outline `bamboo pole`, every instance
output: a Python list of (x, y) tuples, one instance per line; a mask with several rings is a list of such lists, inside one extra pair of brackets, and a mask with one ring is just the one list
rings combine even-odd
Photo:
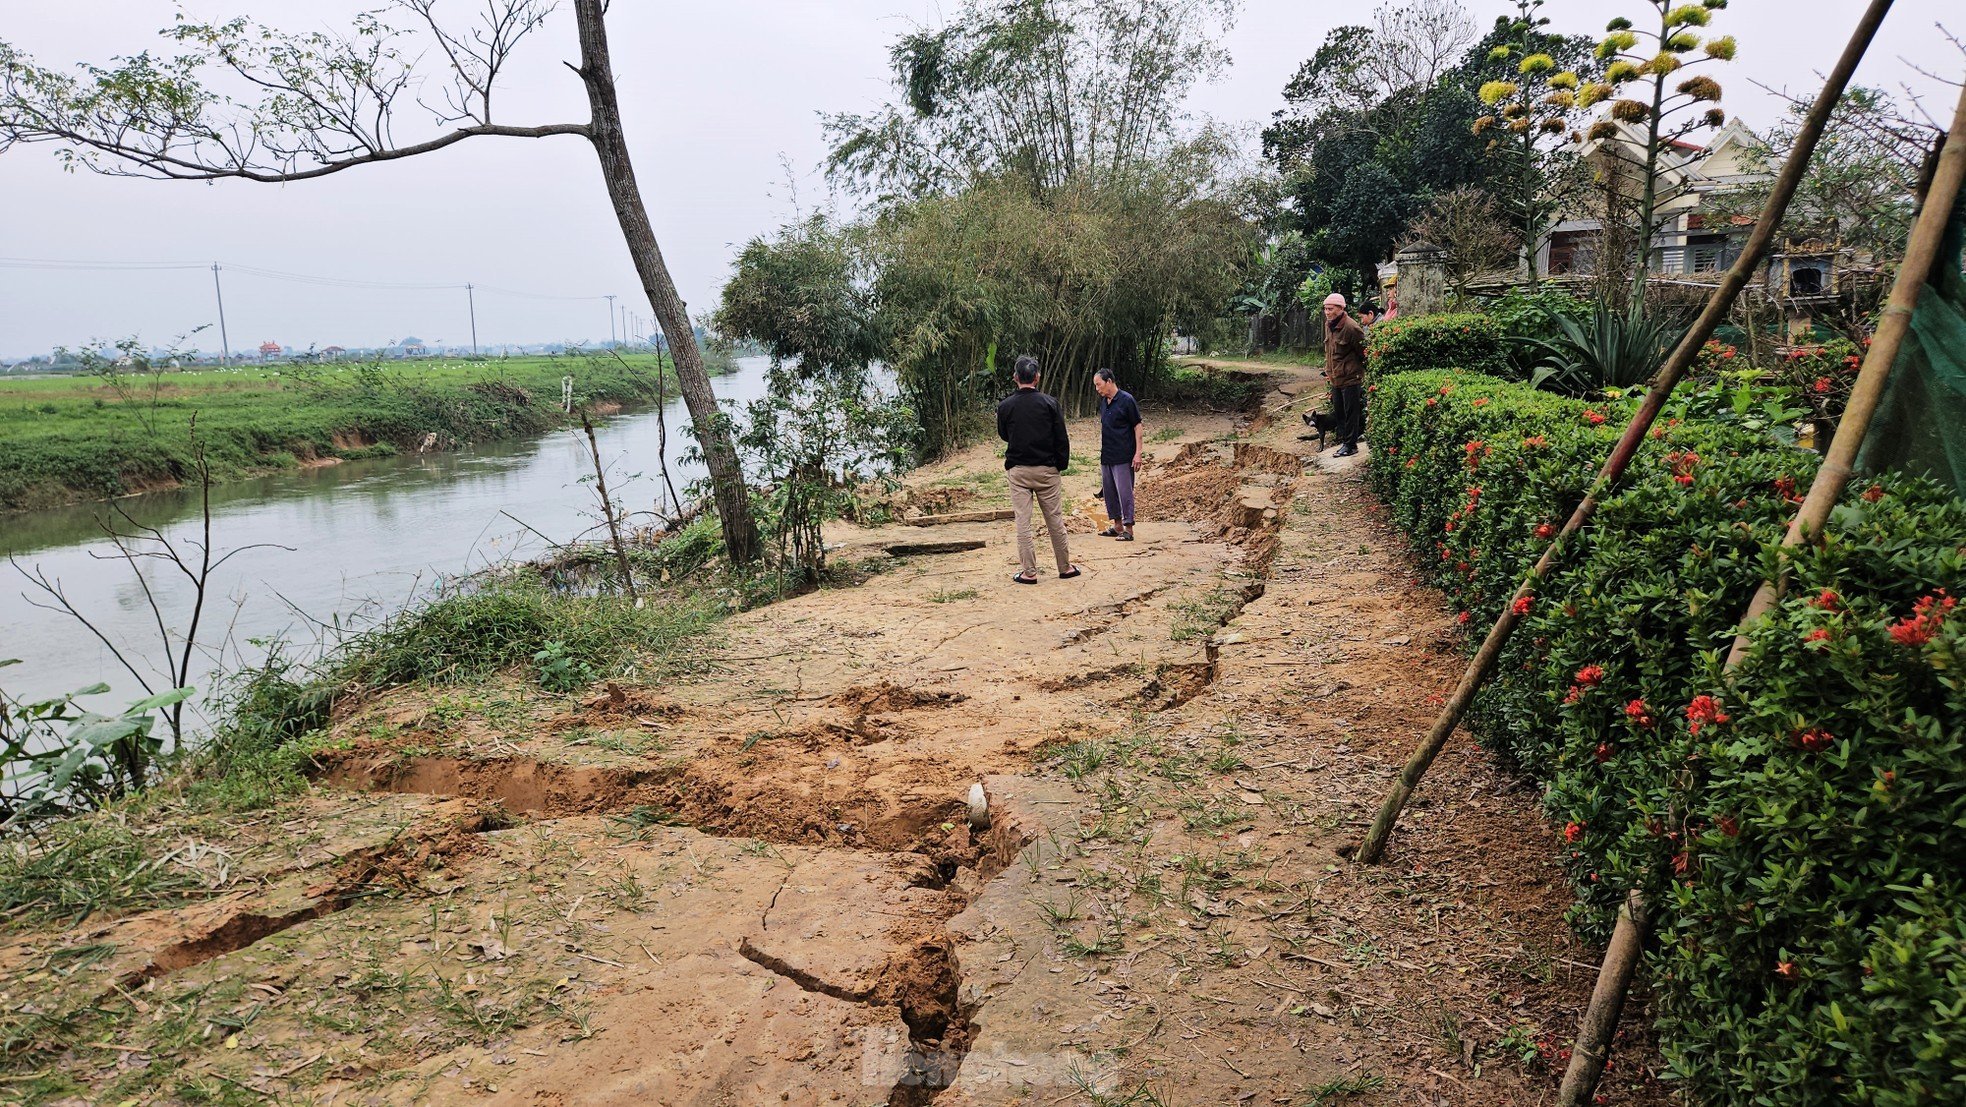
[[(1892, 290), (1832, 444), (1783, 540), (1784, 551), (1818, 539), (1829, 515), (1844, 490), (1909, 327), (1913, 311), (1937, 259), (1956, 200), (1966, 180), (1966, 89), (1962, 89), (1954, 119)], [(1558, 1107), (1583, 1107), (1592, 1101), (1633, 975), (1651, 927), (1642, 891), (1634, 888), (1618, 918), (1559, 1096)], [(1723, 672), (1731, 673), (1745, 655), (1752, 627), (1778, 601), (1786, 557), (1774, 580), (1761, 584), (1741, 622)]]
[(1521, 621), (1514, 602), (1530, 596), (1555, 567), (1567, 545), (1590, 520), (1602, 499), (1615, 489), (1668, 398), (1765, 258), (1829, 119), (1893, 0), (1872, 0), (1798, 132), (1795, 146), (1775, 181), (1769, 197), (1741, 254), (1711, 295), (1703, 311), (1654, 378), (1645, 399), (1613, 449), (1596, 481), (1520, 584), (1467, 667), (1437, 719), (1399, 774), (1354, 857), (1366, 865), (1380, 861), (1392, 830), (1411, 795), (1464, 716), (1480, 686), (1490, 677), (1507, 641)]

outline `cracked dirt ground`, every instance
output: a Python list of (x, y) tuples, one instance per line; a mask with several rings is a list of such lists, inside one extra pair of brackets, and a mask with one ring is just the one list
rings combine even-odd
[[(575, 697), (548, 697), (516, 678), (465, 689), (406, 689), (376, 697), (339, 719), (314, 792), (268, 815), (145, 828), (211, 875), (212, 898), (188, 908), (14, 934), (0, 956), (15, 1067), (0, 1096), (47, 1102), (666, 1104), (1534, 1104), (1552, 1099), (1549, 1064), (1587, 994), (1594, 957), (1562, 924), (1568, 897), (1534, 799), (1461, 742), (1437, 766), (1383, 869), (1360, 871), (1339, 858), (1457, 666), (1451, 617), (1411, 576), (1352, 466), (1311, 463), (1291, 412), (1250, 422), (1219, 413), (1161, 419), (1133, 545), (1093, 537), (1095, 471), (1067, 476), (1081, 580), (1014, 587), (1008, 524), (953, 524), (931, 533), (989, 543), (973, 552), (910, 559), (851, 588), (829, 589), (733, 618), (697, 676), (656, 687), (600, 686)], [(981, 448), (912, 474), (915, 503), (969, 509), (1002, 503), (997, 459)], [(1666, 1103), (1640, 1039), (1613, 1064), (1607, 1103)], [(916, 529), (839, 529), (849, 559)], [(1268, 410), (1315, 386), (1300, 369), (1276, 374)], [(991, 800), (989, 829), (971, 832), (965, 795), (980, 780)]]

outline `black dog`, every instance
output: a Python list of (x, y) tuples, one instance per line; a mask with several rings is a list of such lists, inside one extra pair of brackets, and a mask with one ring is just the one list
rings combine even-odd
[[(1322, 411), (1310, 410), (1303, 413), (1303, 419), (1306, 425), (1315, 430), (1320, 450), (1324, 448), (1327, 435), (1337, 427), (1337, 418), (1331, 413)], [(1308, 434), (1299, 438), (1307, 440), (1312, 436)]]

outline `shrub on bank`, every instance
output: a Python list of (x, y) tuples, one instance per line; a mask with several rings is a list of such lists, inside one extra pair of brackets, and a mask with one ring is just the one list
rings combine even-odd
[[(1545, 802), (1579, 892), (1578, 925), (1601, 937), (1626, 888), (1642, 886), (1661, 916), (1653, 965), (1669, 1056), (1704, 1098), (1727, 1104), (1918, 1103), (1966, 1095), (1966, 897), (1956, 828), (1966, 824), (1966, 720), (1954, 676), (1949, 599), (1966, 585), (1966, 508), (1925, 482), (1893, 477), (1868, 486), (1835, 517), (1825, 546), (1800, 560), (1789, 602), (1755, 634), (1755, 653), (1725, 686), (1719, 672), (1738, 617), (1764, 574), (1816, 459), (1739, 428), (1667, 419), (1643, 445), (1624, 488), (1602, 504), (1584, 541), (1535, 598), (1470, 721), (1481, 740), (1546, 787)], [(1478, 625), (1490, 621), (1592, 480), (1630, 414), (1630, 403), (1569, 400), (1473, 374), (1434, 371), (1379, 379), (1372, 402), (1373, 482), (1435, 579)]]
[(531, 662), (544, 650), (591, 671), (597, 677), (619, 675), (640, 657), (666, 658), (714, 624), (721, 612), (714, 598), (701, 593), (687, 598), (666, 595), (639, 608), (611, 596), (584, 596), (558, 592), (520, 572), (409, 610), (341, 648), (328, 680), (336, 687), (382, 687), (426, 681), (477, 678), (506, 667)]
[(1478, 313), (1446, 313), (1388, 320), (1374, 325), (1368, 332), (1366, 354), (1368, 366), (1375, 378), (1406, 372), (1455, 367), (1476, 372), (1502, 373), (1507, 367), (1500, 327), (1492, 317)]

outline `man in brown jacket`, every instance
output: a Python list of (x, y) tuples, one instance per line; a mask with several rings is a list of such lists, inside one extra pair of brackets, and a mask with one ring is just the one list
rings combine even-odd
[(1333, 292), (1324, 302), (1323, 308), (1326, 324), (1324, 345), (1325, 367), (1340, 446), (1334, 452), (1334, 457), (1348, 457), (1358, 453), (1357, 443), (1363, 431), (1363, 384), (1365, 369), (1364, 353), (1365, 337), (1363, 328), (1347, 314), (1345, 297)]

